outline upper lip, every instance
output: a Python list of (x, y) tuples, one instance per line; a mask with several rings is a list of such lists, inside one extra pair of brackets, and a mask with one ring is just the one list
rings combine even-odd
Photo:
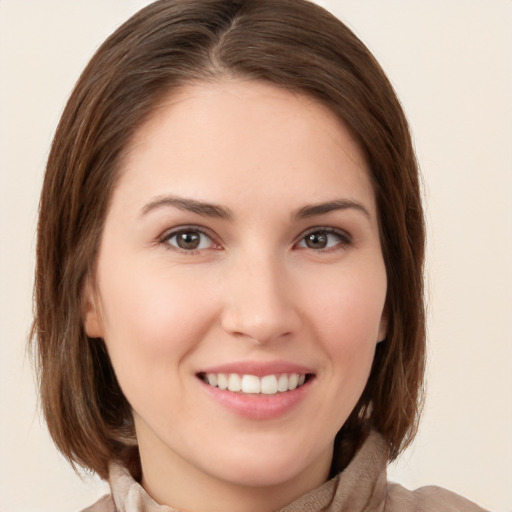
[(198, 372), (200, 374), (214, 374), (223, 373), (228, 374), (251, 375), (261, 377), (267, 375), (294, 374), (314, 374), (313, 370), (303, 365), (279, 360), (266, 362), (258, 361), (241, 361), (218, 365), (206, 368)]

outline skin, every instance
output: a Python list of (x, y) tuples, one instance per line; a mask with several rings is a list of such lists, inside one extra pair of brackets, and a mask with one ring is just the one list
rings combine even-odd
[[(132, 140), (107, 216), (96, 268), (95, 282), (88, 285), (84, 326), (89, 336), (104, 339), (122, 390), (132, 406), (142, 462), (144, 488), (159, 503), (190, 511), (268, 511), (278, 509), (323, 483), (328, 478), (334, 438), (355, 405), (368, 379), (376, 344), (385, 337), (384, 309), (387, 281), (380, 243), (374, 192), (362, 152), (346, 128), (328, 109), (311, 99), (258, 82), (229, 79), (187, 86), (162, 104)], [(253, 419), (236, 413), (211, 398), (196, 373), (217, 365), (243, 361), (267, 363), (277, 360), (303, 365), (315, 373), (299, 403), (275, 419)], [(211, 215), (211, 210), (194, 212), (175, 202), (177, 198), (217, 205), (229, 218)], [(195, 250), (180, 248), (175, 232), (186, 229), (201, 242)], [(309, 210), (305, 216), (304, 207), (337, 201), (338, 208)], [(312, 230), (325, 244), (308, 245), (305, 238)]]

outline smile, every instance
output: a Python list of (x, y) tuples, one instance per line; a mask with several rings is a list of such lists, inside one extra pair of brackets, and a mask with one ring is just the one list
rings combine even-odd
[(292, 391), (302, 386), (308, 380), (308, 374), (300, 374), (296, 373), (284, 374), (271, 374), (260, 377), (251, 374), (223, 373), (203, 373), (198, 375), (204, 382), (210, 386), (236, 393), (272, 395)]

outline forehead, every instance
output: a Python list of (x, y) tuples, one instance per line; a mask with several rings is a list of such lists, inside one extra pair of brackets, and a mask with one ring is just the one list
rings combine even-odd
[[(340, 118), (328, 107), (316, 99), (305, 94), (278, 87), (266, 82), (247, 79), (219, 79), (211, 82), (193, 82), (171, 93), (158, 103), (149, 119), (137, 130), (128, 148), (128, 152), (142, 145), (150, 143), (156, 131), (166, 125), (175, 129), (167, 131), (181, 144), (185, 141), (193, 143), (201, 132), (203, 142), (204, 136), (215, 131), (215, 125), (220, 132), (223, 127), (238, 125), (240, 130), (233, 132), (223, 132), (227, 139), (237, 137), (238, 141), (262, 130), (272, 136), (276, 135), (271, 131), (284, 125), (296, 135), (305, 128), (309, 128), (308, 132), (319, 131), (332, 142), (338, 143), (351, 159), (363, 164), (360, 148)], [(288, 132), (281, 134), (280, 141), (284, 142)], [(260, 123), (261, 117), (265, 117), (265, 126)]]
[(306, 190), (312, 197), (316, 194), (322, 196), (310, 199), (326, 200), (333, 185), (339, 195), (339, 188), (373, 194), (370, 183), (368, 168), (361, 150), (349, 131), (332, 111), (322, 104), (306, 95), (294, 93), (265, 83), (238, 79), (191, 84), (171, 94), (160, 103), (149, 120), (140, 127), (129, 145), (121, 170), (121, 177), (118, 189), (129, 189), (142, 195), (170, 192), (177, 194), (193, 195), (199, 199), (229, 202), (237, 195), (248, 200), (258, 196), (257, 191), (265, 191), (268, 198), (283, 201), (283, 192), (301, 197)]

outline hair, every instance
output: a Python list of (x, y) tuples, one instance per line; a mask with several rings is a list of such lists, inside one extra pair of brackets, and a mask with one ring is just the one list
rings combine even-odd
[(377, 430), (389, 446), (389, 460), (393, 460), (411, 441), (416, 432), (422, 398), (425, 351), (425, 329), (423, 287), (424, 229), (417, 165), (406, 118), (390, 83), (370, 51), (342, 22), (317, 5), (304, 0), (159, 0), (142, 9), (115, 31), (98, 50), (81, 75), (65, 107), (51, 147), (40, 201), (35, 284), (35, 318), (30, 339), (35, 347), (42, 407), (53, 441), (72, 464), (87, 468), (106, 478), (111, 460), (129, 466), (135, 475), (140, 469), (131, 409), (116, 380), (103, 340), (87, 338), (83, 324), (83, 290), (86, 277), (93, 276), (101, 236), (111, 197), (126, 152), (137, 129), (148, 119), (165, 98), (188, 84), (230, 78), (258, 80), (316, 99), (334, 112), (355, 138), (366, 157), (376, 197), (382, 248), (388, 282), (385, 312), (387, 319), (387, 340), (378, 343), (370, 377), (356, 406), (336, 437), (332, 471), (344, 468), (370, 428)]

